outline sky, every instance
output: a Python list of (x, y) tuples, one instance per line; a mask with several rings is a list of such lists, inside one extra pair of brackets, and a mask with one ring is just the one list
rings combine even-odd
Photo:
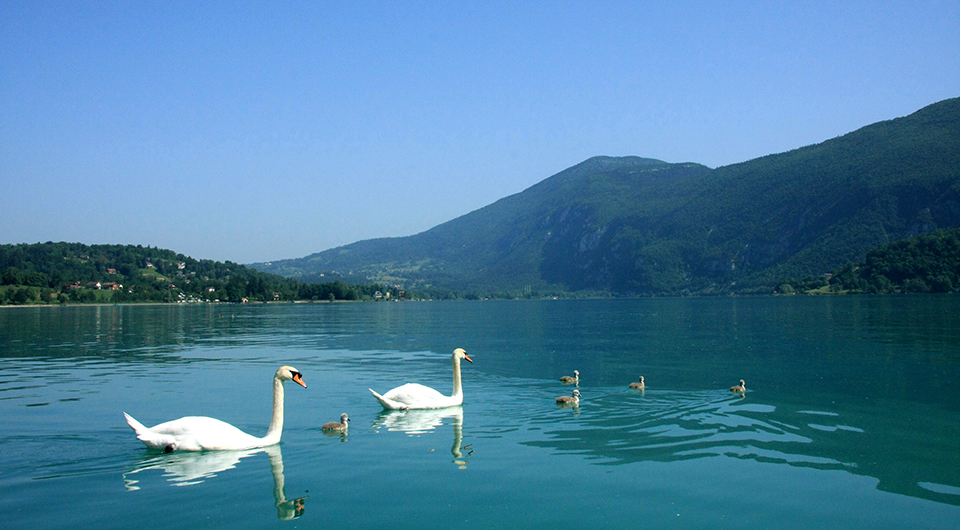
[(614, 2), (594, 1), (423, 2), (409, 1), (174, 2), (4, 0), (0, 5), (0, 245), (54, 241), (155, 246), (201, 259), (247, 263), (296, 258), (361, 240), (416, 234), (516, 193), (593, 156), (637, 156), (718, 167), (821, 142), (875, 122), (905, 116), (929, 104), (960, 95), (960, 1), (719, 2), (715, 1)]

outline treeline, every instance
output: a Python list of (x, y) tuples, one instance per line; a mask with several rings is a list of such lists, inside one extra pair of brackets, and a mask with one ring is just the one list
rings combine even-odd
[(778, 291), (783, 294), (818, 292), (887, 294), (894, 293), (946, 293), (960, 290), (960, 228), (938, 230), (927, 234), (881, 246), (868, 252), (863, 262), (858, 264), (849, 264), (823, 277), (806, 279), (801, 281), (787, 281), (781, 284)]
[(316, 300), (328, 301), (402, 298), (405, 293), (395, 288), (387, 288), (379, 284), (351, 285), (338, 281), (327, 283), (308, 283), (258, 271), (229, 261), (197, 260), (169, 250), (131, 245), (85, 245), (79, 243), (49, 243), (0, 245), (0, 304), (58, 303), (211, 302), (250, 302)]

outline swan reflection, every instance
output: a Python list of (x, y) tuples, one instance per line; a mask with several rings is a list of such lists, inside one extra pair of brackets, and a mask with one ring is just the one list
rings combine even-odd
[(381, 412), (373, 424), (374, 429), (385, 428), (389, 431), (403, 432), (409, 435), (416, 435), (428, 433), (443, 425), (445, 419), (450, 418), (453, 430), (453, 443), (450, 451), (454, 458), (453, 463), (465, 470), (468, 461), (462, 459), (471, 455), (473, 451), (470, 445), (464, 446), (462, 429), (463, 421), (463, 410), (461, 406), (441, 409), (407, 410), (406, 411), (394, 410)]
[(220, 473), (235, 468), (241, 460), (262, 452), (267, 454), (274, 483), (273, 495), (278, 518), (282, 520), (288, 520), (298, 518), (303, 514), (305, 497), (288, 500), (285, 495), (282, 453), (279, 445), (239, 451), (186, 452), (163, 454), (153, 454), (135, 466), (133, 470), (123, 474), (125, 488), (129, 491), (140, 490), (139, 481), (129, 476), (145, 471), (155, 469), (163, 471), (163, 475), (172, 486), (189, 486), (198, 484), (215, 477)]

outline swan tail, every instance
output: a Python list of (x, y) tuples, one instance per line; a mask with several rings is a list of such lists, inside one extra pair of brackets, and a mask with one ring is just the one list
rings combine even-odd
[(407, 405), (384, 397), (372, 389), (368, 389), (378, 401), (385, 409), (392, 410), (403, 410), (407, 409)]
[(133, 429), (136, 434), (138, 439), (148, 447), (154, 449), (160, 449), (168, 452), (174, 450), (177, 446), (175, 437), (159, 433), (155, 433), (128, 414), (124, 412), (124, 415), (129, 426)]

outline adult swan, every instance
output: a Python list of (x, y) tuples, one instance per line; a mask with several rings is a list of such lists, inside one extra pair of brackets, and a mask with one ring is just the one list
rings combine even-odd
[(453, 392), (451, 396), (445, 396), (436, 390), (416, 383), (409, 383), (393, 389), (382, 396), (371, 389), (369, 390), (385, 409), (401, 410), (416, 409), (435, 409), (462, 405), (463, 397), (461, 379), (460, 360), (464, 359), (471, 363), (473, 362), (463, 349), (459, 348), (454, 351), (452, 356), (453, 378)]
[(148, 428), (124, 412), (128, 425), (135, 431), (137, 438), (149, 448), (162, 450), (167, 453), (174, 451), (233, 450), (243, 450), (268, 446), (276, 444), (280, 441), (283, 424), (284, 382), (291, 380), (306, 388), (300, 372), (291, 366), (282, 366), (276, 372), (273, 383), (273, 408), (271, 421), (266, 435), (262, 438), (254, 437), (223, 421), (207, 417), (190, 416), (167, 422)]

